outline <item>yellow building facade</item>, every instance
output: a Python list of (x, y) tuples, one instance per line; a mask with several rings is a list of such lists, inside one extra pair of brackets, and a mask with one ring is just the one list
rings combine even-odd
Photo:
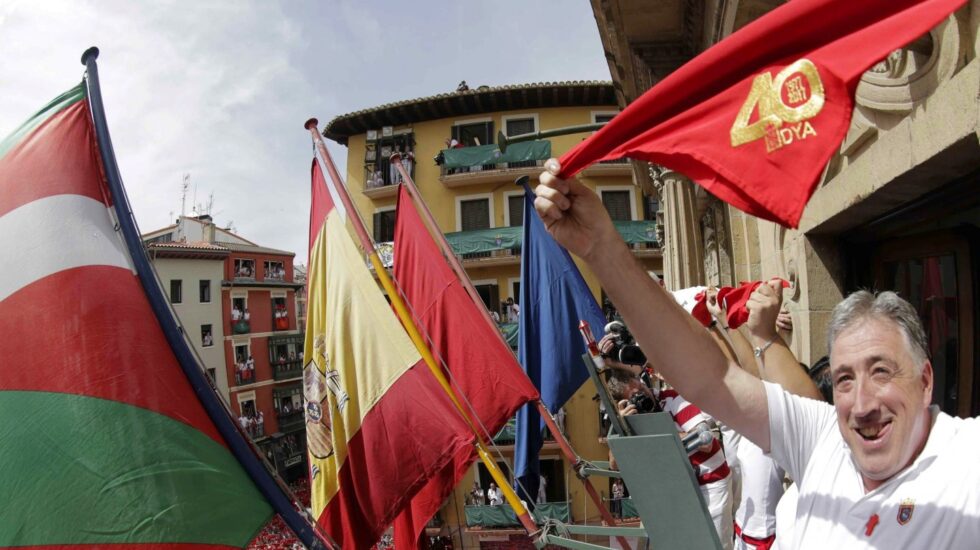
[[(484, 165), (450, 168), (433, 160), (456, 141), (460, 147), (478, 147), (497, 143), (497, 131), (512, 135), (607, 121), (618, 111), (613, 86), (607, 82), (568, 82), (468, 89), (374, 107), (334, 118), (324, 129), (324, 136), (348, 147), (346, 180), (355, 204), (379, 243), (392, 240), (398, 177), (387, 159), (392, 152), (412, 153), (415, 162), (406, 165), (440, 229), (455, 241), (479, 234), (504, 237), (520, 230), (524, 194), (514, 179), (527, 174), (533, 189), (545, 157), (509, 163), (495, 162), (492, 154)], [(653, 228), (659, 206), (655, 197), (646, 198), (634, 182), (634, 164), (619, 162), (596, 165), (584, 171), (580, 180), (601, 195), (611, 214), (625, 230), (641, 236), (632, 245), (638, 261), (651, 273), (662, 274), (662, 258)], [(458, 486), (428, 533), (451, 538), (454, 548), (492, 547), (521, 541), (521, 528), (467, 524), (464, 504), (476, 478), (485, 492), (489, 481), (482, 466), (477, 464)], [(489, 309), (509, 321), (508, 298), (519, 302), (520, 248), (502, 248), (461, 255), (461, 263)], [(548, 502), (566, 502), (571, 522), (599, 524), (599, 515), (555, 443), (547, 441), (541, 454), (543, 471), (548, 478)], [(585, 384), (565, 406), (565, 434), (579, 455), (587, 460), (606, 460), (608, 451), (600, 435), (598, 410), (590, 382)], [(588, 136), (586, 132), (550, 138), (550, 156), (558, 157)], [(508, 475), (513, 462), (513, 446), (505, 441), (497, 448)], [(580, 264), (584, 277), (601, 305), (603, 296), (595, 276)], [(602, 495), (609, 496), (609, 484), (604, 478), (593, 482)]]

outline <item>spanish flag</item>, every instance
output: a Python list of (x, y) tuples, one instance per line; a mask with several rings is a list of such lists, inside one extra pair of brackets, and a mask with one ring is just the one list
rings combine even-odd
[(321, 526), (344, 548), (369, 548), (417, 492), (448, 465), (471, 456), (474, 435), (437, 382), (389, 306), (348, 231), (345, 212), (336, 188), (328, 187), (317, 159), (312, 166), (312, 195), (308, 282), (308, 321), (304, 352), (304, 384), (313, 512)]

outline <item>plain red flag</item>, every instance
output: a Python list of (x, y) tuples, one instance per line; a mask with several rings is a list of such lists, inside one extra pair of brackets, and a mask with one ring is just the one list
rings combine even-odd
[(627, 157), (658, 163), (685, 174), (719, 198), (752, 215), (797, 228), (804, 207), (813, 192), (824, 167), (839, 146), (850, 124), (855, 90), (862, 74), (877, 61), (928, 31), (961, 6), (966, 0), (796, 0), (786, 3), (715, 45), (658, 83), (619, 114), (603, 128), (561, 157), (561, 177), (568, 178), (596, 161)]
[[(424, 225), (407, 191), (403, 187), (399, 191), (394, 242), (394, 276), (406, 302), (411, 306), (417, 324), (429, 340), (433, 353), (442, 360), (450, 372), (454, 387), (461, 393), (490, 435), (496, 434), (525, 402), (538, 399), (538, 393), (494, 327), (488, 323), (449, 266)], [(471, 454), (446, 465), (413, 499), (410, 508), (406, 508), (395, 522), (395, 542), (398, 549), (414, 547), (427, 522), (434, 515), (476, 458), (476, 450), (473, 446)]]
[[(761, 281), (742, 282), (738, 287), (722, 287), (718, 289), (717, 298), (727, 312), (726, 322), (729, 328), (735, 329), (747, 322), (749, 315), (746, 305), (751, 295), (759, 285), (763, 284), (762, 280)], [(695, 296), (695, 304), (691, 312), (694, 317), (705, 326), (709, 326), (713, 319), (707, 308), (705, 291), (702, 291)], [(789, 282), (782, 279), (775, 279), (780, 281), (782, 288), (789, 288)]]

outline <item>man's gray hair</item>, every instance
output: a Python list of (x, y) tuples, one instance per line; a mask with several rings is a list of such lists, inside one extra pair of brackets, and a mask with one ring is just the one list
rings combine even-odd
[(918, 314), (912, 305), (892, 291), (885, 291), (875, 294), (862, 290), (851, 294), (834, 308), (828, 330), (828, 346), (831, 350), (834, 342), (841, 333), (856, 323), (870, 317), (874, 317), (891, 321), (901, 330), (910, 351), (917, 364), (917, 369), (921, 369), (928, 357), (927, 340)]

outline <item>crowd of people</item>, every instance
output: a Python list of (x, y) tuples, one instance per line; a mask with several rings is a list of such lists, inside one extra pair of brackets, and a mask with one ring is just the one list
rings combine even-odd
[(241, 355), (236, 358), (235, 373), (237, 385), (249, 384), (255, 381), (255, 363), (254, 358), (250, 355), (247, 356)]
[[(632, 258), (597, 195), (576, 180), (559, 179), (560, 165), (552, 158), (539, 178), (534, 206), (553, 237), (590, 267), (647, 354), (648, 365), (614, 365), (620, 415), (639, 412), (634, 395), (642, 394), (672, 412), (678, 431), (708, 429), (713, 442), (690, 456), (723, 548), (975, 548), (980, 536), (980, 471), (970, 466), (980, 458), (980, 421), (976, 418), (953, 418), (932, 405), (933, 373), (923, 326), (914, 306), (893, 292), (854, 291), (832, 310), (828, 325), (828, 358), (807, 368), (799, 363), (779, 333), (787, 319), (779, 316), (783, 286), (775, 281), (757, 284), (736, 312), (710, 288), (705, 290), (704, 301), (713, 320), (704, 328)], [(661, 381), (646, 385), (636, 376), (651, 368)], [(709, 453), (720, 443), (724, 451), (696, 464), (696, 454)], [(712, 491), (710, 485), (727, 479), (725, 491)], [(830, 386), (833, 404), (820, 391)], [(783, 479), (793, 482), (783, 495)], [(690, 404), (678, 407), (670, 398)]]
[[(275, 516), (247, 546), (248, 550), (305, 550), (303, 546), (279, 515)], [(310, 488), (308, 479), (304, 477), (288, 485), (299, 503), (307, 509), (310, 505)]]
[(244, 414), (238, 417), (238, 420), (241, 427), (248, 435), (254, 438), (264, 437), (265, 433), (264, 424), (264, 414), (260, 411), (257, 413), (252, 413)]

